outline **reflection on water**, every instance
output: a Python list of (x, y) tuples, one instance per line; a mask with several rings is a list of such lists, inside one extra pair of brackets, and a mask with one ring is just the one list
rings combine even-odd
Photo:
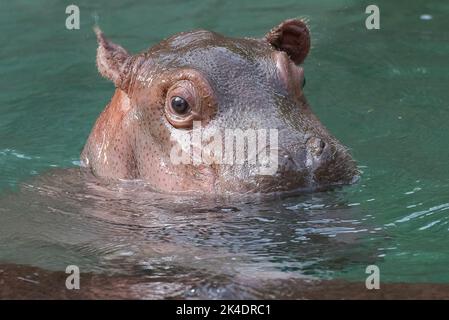
[(182, 294), (187, 297), (206, 291), (214, 297), (236, 297), (244, 293), (250, 297), (248, 290), (238, 293), (242, 286), (251, 287), (267, 281), (331, 277), (333, 271), (355, 263), (360, 265), (362, 280), (364, 267), (371, 262), (377, 251), (360, 253), (360, 247), (366, 234), (376, 234), (368, 220), (361, 222), (359, 210), (348, 206), (338, 198), (338, 192), (321, 193), (285, 198), (278, 196), (255, 195), (220, 197), (166, 195), (153, 192), (140, 182), (103, 183), (78, 169), (55, 170), (22, 184), (19, 191), (6, 194), (0, 199), (0, 260), (36, 266), (50, 270), (64, 270), (68, 264), (78, 265), (82, 272), (93, 272), (113, 275), (142, 276), (146, 279), (162, 279), (168, 287), (160, 292), (162, 298), (186, 280), (191, 284), (190, 291)]

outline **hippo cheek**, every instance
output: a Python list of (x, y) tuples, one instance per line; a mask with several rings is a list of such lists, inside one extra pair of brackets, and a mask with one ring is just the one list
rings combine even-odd
[(183, 192), (193, 193), (200, 192), (215, 192), (215, 183), (217, 175), (216, 171), (213, 166), (201, 164), (183, 163), (175, 163), (168, 157), (164, 154), (162, 154), (157, 162), (148, 163), (151, 173), (147, 180), (152, 180), (159, 191), (166, 192), (172, 192), (176, 193)]
[(273, 176), (257, 176), (255, 184), (258, 190), (261, 190), (261, 192), (279, 192), (293, 190), (305, 190), (309, 189), (308, 184), (309, 178), (309, 174), (305, 171), (291, 170), (293, 171), (285, 170)]
[(173, 192), (200, 193), (209, 192), (215, 192), (216, 176), (217, 178), (216, 170), (211, 166), (199, 164), (201, 165), (178, 165), (171, 168), (170, 173), (169, 182), (166, 186), (166, 191)]
[(244, 164), (246, 165), (218, 165), (217, 190), (225, 192), (229, 191), (241, 193), (254, 192), (274, 192), (305, 188), (309, 179), (309, 174), (304, 170), (299, 170), (297, 165), (292, 161), (291, 157), (287, 158), (283, 158), (279, 160), (275, 170), (271, 173), (267, 174), (264, 170), (268, 170), (266, 166), (254, 165)]

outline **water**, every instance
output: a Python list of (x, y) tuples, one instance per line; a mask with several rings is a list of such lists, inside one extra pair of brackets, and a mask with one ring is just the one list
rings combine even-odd
[[(253, 297), (265, 289), (258, 286), (262, 280), (281, 283), (290, 279), (339, 279), (364, 282), (366, 265), (377, 264), (384, 282), (449, 283), (449, 196), (449, 181), (447, 137), (449, 130), (449, 64), (448, 3), (440, 1), (377, 1), (381, 11), (381, 30), (365, 30), (365, 7), (356, 1), (285, 1), (238, 2), (231, 1), (156, 1), (152, 4), (135, 1), (77, 1), (81, 11), (81, 30), (65, 30), (65, 5), (57, 1), (17, 1), (0, 3), (0, 172), (0, 263), (32, 265), (50, 271), (63, 271), (68, 264), (77, 264), (83, 272), (110, 275), (130, 275), (163, 283), (155, 297), (168, 297), (175, 291), (184, 297)], [(355, 185), (327, 192), (275, 198), (259, 197), (231, 198), (178, 197), (154, 194), (137, 184), (101, 186), (93, 177), (83, 176), (77, 170), (79, 154), (95, 120), (112, 95), (113, 86), (98, 75), (94, 61), (96, 44), (91, 28), (96, 18), (107, 35), (135, 53), (174, 33), (200, 27), (232, 36), (261, 36), (282, 19), (304, 15), (311, 23), (313, 49), (305, 63), (307, 81), (306, 94), (313, 109), (330, 131), (350, 148), (363, 173), (361, 181)], [(188, 290), (178, 285), (189, 282)], [(272, 291), (273, 297), (279, 297), (281, 292)]]

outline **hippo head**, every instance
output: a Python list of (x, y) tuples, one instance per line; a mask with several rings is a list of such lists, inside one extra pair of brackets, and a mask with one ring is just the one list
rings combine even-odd
[(303, 92), (305, 81), (303, 68), (299, 66), (305, 59), (310, 49), (309, 32), (304, 22), (293, 19), (284, 21), (260, 39), (226, 37), (210, 31), (200, 30), (176, 34), (138, 55), (131, 55), (122, 47), (107, 40), (99, 29), (95, 30), (98, 38), (97, 64), (100, 73), (115, 84), (116, 90), (112, 99), (95, 124), (82, 154), (82, 163), (98, 176), (115, 179), (137, 179), (145, 181), (157, 190), (165, 192), (271, 192), (297, 190), (315, 190), (330, 186), (351, 183), (357, 176), (356, 166), (346, 148), (329, 133), (309, 108)]

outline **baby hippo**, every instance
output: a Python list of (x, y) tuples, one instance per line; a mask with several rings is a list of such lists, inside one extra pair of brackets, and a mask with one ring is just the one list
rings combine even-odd
[(305, 60), (310, 48), (310, 36), (306, 24), (302, 20), (291, 19), (283, 22), (259, 39), (226, 37), (217, 33), (203, 30), (179, 33), (136, 55), (131, 55), (122, 47), (109, 41), (98, 28), (94, 29), (98, 38), (97, 64), (99, 72), (114, 83), (116, 89), (111, 101), (97, 120), (81, 155), (82, 165), (92, 171), (94, 175), (108, 179), (142, 180), (159, 192), (238, 193), (250, 192), (265, 193), (288, 191), (311, 191), (354, 182), (358, 176), (355, 163), (343, 145), (331, 135), (310, 109), (303, 92), (305, 81), (303, 68), (299, 66)]

